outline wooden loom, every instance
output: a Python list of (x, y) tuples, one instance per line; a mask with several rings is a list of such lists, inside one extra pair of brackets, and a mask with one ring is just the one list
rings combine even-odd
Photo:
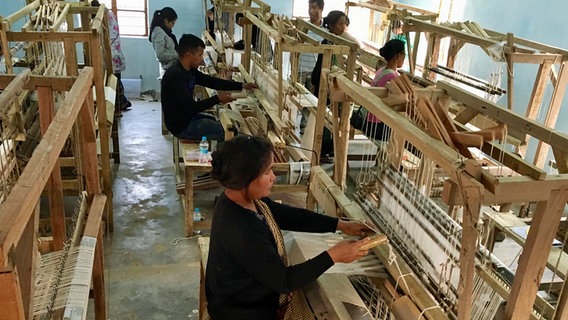
[[(439, 24), (420, 20), (415, 17), (406, 17), (405, 21), (409, 33), (414, 33), (415, 43), (413, 47), (415, 51), (419, 49), (420, 34), (425, 34), (428, 42), (427, 54), (423, 66), (423, 77), (432, 80), (435, 76), (434, 71), (438, 67), (453, 69), (460, 50), (467, 44), (478, 46), (487, 53), (489, 47), (498, 45), (499, 42), (504, 42), (502, 57), (509, 71), (507, 78), (507, 108), (511, 110), (519, 107), (519, 101), (513, 101), (514, 91), (514, 66), (518, 63), (539, 65), (535, 78), (531, 96), (528, 102), (520, 102), (527, 105), (521, 109), (527, 119), (535, 120), (543, 104), (544, 94), (549, 78), (551, 83), (553, 92), (550, 102), (545, 110), (547, 114), (544, 125), (548, 127), (555, 126), (568, 82), (565, 58), (568, 54), (566, 50), (517, 37), (510, 33), (506, 34), (483, 28), (479, 24), (470, 21), (447, 24)], [(543, 168), (550, 146), (547, 141), (539, 140), (537, 150), (533, 162), (538, 168)], [(511, 127), (510, 134), (520, 141), (516, 151), (526, 157), (527, 140), (528, 136)], [(450, 43), (447, 54), (446, 64), (438, 63), (441, 52), (441, 41), (445, 38), (450, 38)], [(470, 109), (467, 114), (463, 112), (460, 117), (466, 121), (470, 121), (480, 114)], [(411, 63), (411, 73), (415, 69)], [(556, 72), (556, 65), (560, 67)]]
[[(445, 199), (464, 206), (459, 256), (460, 276), (457, 288), (459, 302), (456, 309), (457, 319), (470, 319), (474, 269), (479, 273), (475, 258), (477, 233), (476, 229), (481, 213), (482, 205), (516, 203), (526, 201), (537, 202), (537, 207), (531, 229), (539, 232), (529, 234), (520, 259), (517, 274), (509, 292), (502, 289), (497, 290), (507, 302), (505, 313), (507, 319), (528, 319), (539, 285), (529, 279), (539, 279), (539, 270), (547, 264), (548, 256), (554, 233), (560, 221), (560, 217), (568, 193), (566, 189), (567, 175), (550, 176), (519, 158), (511, 155), (494, 145), (491, 151), (483, 147), (495, 144), (489, 141), (481, 142), (481, 148), (489, 152), (494, 150), (493, 157), (500, 153), (502, 162), (516, 173), (512, 176), (496, 176), (472, 159), (467, 159), (440, 137), (434, 138), (429, 134), (418, 128), (372, 93), (363, 89), (339, 73), (329, 73), (329, 85), (336, 94), (331, 97), (333, 105), (341, 96), (341, 101), (352, 101), (363, 106), (382, 120), (396, 133), (397, 138), (406, 140), (421, 151), (423, 155), (434, 162), (448, 176)], [(499, 116), (499, 120), (510, 128), (516, 128), (561, 148), (568, 140), (566, 136), (494, 105), (488, 102), (460, 91), (459, 101), (467, 101), (468, 107), (472, 107), (490, 117)], [(454, 98), (458, 98), (457, 88), (445, 83), (439, 83), (441, 87)], [(556, 318), (560, 319), (565, 312), (564, 303), (560, 302), (556, 308)], [(550, 306), (542, 307), (543, 302), (537, 299), (538, 309), (550, 311)], [(558, 301), (564, 301), (566, 295), (562, 294)], [(432, 319), (429, 315), (431, 311), (425, 312), (425, 316)], [(466, 130), (457, 123), (452, 120), (462, 130)], [(342, 113), (340, 120), (346, 119)], [(553, 271), (563, 273), (561, 269)], [(428, 307), (423, 304), (420, 308)]]
[[(0, 206), (0, 279), (2, 290), (0, 294), (0, 308), (5, 316), (10, 319), (31, 319), (38, 258), (38, 250), (44, 252), (61, 250), (67, 235), (54, 232), (53, 239), (43, 239), (42, 245), (38, 248), (39, 200), (43, 190), (47, 186), (50, 202), (49, 213), (53, 222), (62, 222), (65, 231), (62, 188), (56, 184), (60, 181), (59, 155), (71, 132), (77, 144), (78, 168), (84, 180), (89, 216), (82, 234), (93, 241), (91, 247), (94, 251), (91, 255), (92, 281), (94, 290), (96, 319), (107, 319), (104, 285), (101, 220), (106, 204), (106, 197), (100, 193), (93, 111), (92, 88), (94, 75), (92, 67), (85, 67), (78, 75), (76, 81), (69, 77), (61, 77), (65, 81), (56, 82), (54, 78), (31, 76), (29, 71), (19, 74), (0, 95), (1, 101), (14, 101), (22, 89), (52, 91), (48, 84), (57, 84), (60, 90), (68, 90), (66, 98), (56, 112), (49, 100), (40, 100), (40, 105), (48, 124), (43, 137), (30, 160), (22, 171), (13, 187), (5, 193), (5, 199)], [(90, 277), (82, 282), (88, 287), (91, 282)], [(10, 104), (2, 103), (3, 108)], [(87, 301), (82, 301), (85, 308)]]
[[(108, 24), (104, 6), (97, 8), (90, 7), (86, 2), (62, 3), (53, 1), (43, 4), (40, 0), (30, 1), (28, 5), (2, 20), (0, 28), (0, 39), (7, 73), (13, 73), (15, 67), (24, 67), (32, 69), (32, 74), (62, 77), (78, 75), (80, 66), (77, 60), (77, 44), (83, 44), (83, 60), (86, 65), (92, 66), (95, 70), (94, 74), (95, 100), (101, 102), (95, 110), (96, 114), (97, 141), (100, 146), (101, 163), (101, 176), (103, 180), (103, 191), (107, 197), (107, 216), (106, 221), (111, 232), (113, 228), (112, 189), (111, 155), (115, 162), (119, 162), (118, 130), (113, 130), (112, 135), (110, 123), (116, 123), (114, 116), (114, 93), (116, 81), (113, 81), (110, 46), (108, 30)], [(16, 65), (12, 64), (12, 58), (17, 51), (11, 52), (9, 43), (23, 43), (24, 56)], [(76, 180), (64, 182), (65, 190), (79, 190)], [(20, 21), (25, 17), (29, 18), (20, 31), (13, 31), (12, 27), (16, 22)], [(75, 162), (72, 157), (63, 161), (64, 165)], [(81, 27), (77, 28), (74, 23), (77, 16), (81, 23)], [(67, 31), (59, 31), (63, 24), (67, 25)], [(112, 153), (110, 147), (111, 139), (113, 144)], [(108, 75), (108, 84), (105, 76)]]

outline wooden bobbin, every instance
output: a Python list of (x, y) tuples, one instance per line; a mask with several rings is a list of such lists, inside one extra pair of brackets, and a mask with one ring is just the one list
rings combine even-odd
[(371, 237), (371, 241), (366, 244), (359, 247), (361, 251), (362, 250), (368, 250), (384, 243), (386, 243), (389, 241), (388, 240), (387, 236), (383, 234), (381, 234)]

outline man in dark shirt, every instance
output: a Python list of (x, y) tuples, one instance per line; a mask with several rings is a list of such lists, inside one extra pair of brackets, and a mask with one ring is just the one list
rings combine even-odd
[(164, 114), (164, 121), (167, 128), (174, 136), (184, 139), (194, 139), (199, 140), (202, 136), (206, 136), (208, 140), (224, 141), (224, 131), (221, 123), (211, 115), (202, 112), (218, 104), (231, 102), (235, 99), (228, 92), (220, 92), (216, 95), (200, 101), (194, 101), (194, 92), (195, 84), (218, 90), (238, 90), (245, 89), (250, 90), (259, 87), (255, 84), (235, 82), (209, 76), (196, 69), (202, 64), (205, 45), (201, 39), (191, 34), (185, 34), (180, 38), (178, 50), (179, 59), (166, 70), (161, 82), (162, 110)]

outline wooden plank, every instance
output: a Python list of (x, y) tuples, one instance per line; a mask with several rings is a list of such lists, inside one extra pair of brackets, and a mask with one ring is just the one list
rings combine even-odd
[(476, 116), (480, 114), (480, 112), (479, 111), (472, 108), (467, 107), (463, 110), (453, 119), (458, 123), (465, 124), (469, 122), (475, 118)]
[(64, 7), (62, 11), (60, 12), (58, 17), (57, 18), (50, 27), (49, 29), (52, 30), (58, 30), (61, 25), (66, 18), (68, 14), (70, 6), (70, 5), (68, 2)]
[(32, 157), (13, 189), (0, 209), (0, 271), (13, 270), (13, 261), (9, 254), (11, 246), (20, 238), (26, 222), (32, 214), (36, 201), (39, 197), (45, 185), (62, 148), (66, 141), (79, 110), (81, 103), (85, 99), (93, 79), (93, 68), (85, 67), (81, 71), (76, 83), (70, 90), (45, 135), (36, 148)]
[(2, 307), (2, 316), (6, 319), (15, 319), (22, 320), (26, 319), (24, 312), (24, 306), (20, 292), (19, 287), (17, 273), (15, 272), (10, 272), (6, 273), (0, 273), (0, 286), (3, 290), (0, 290), (0, 304)]
[(101, 230), (101, 223), (103, 215), (105, 210), (106, 202), (106, 196), (100, 193), (94, 195), (93, 199), (90, 206), (88, 217), (83, 234), (85, 236), (97, 238)]
[[(512, 59), (511, 54), (505, 54), (507, 66), (507, 107), (509, 110), (513, 110), (514, 90), (514, 63)], [(507, 44), (509, 48), (513, 48), (514, 44), (513, 39), (513, 34), (508, 32), (507, 37)]]
[[(67, 238), (66, 234), (65, 211), (61, 171), (58, 158), (54, 164), (47, 186), (48, 193), (49, 209), (50, 219), (53, 237), (53, 243), (55, 250), (61, 250)], [(45, 134), (54, 116), (55, 110), (53, 91), (49, 88), (43, 87), (37, 87), (41, 134)]]
[(538, 202), (537, 206), (531, 226), (532, 230), (538, 230), (538, 232), (529, 232), (523, 251), (519, 259), (518, 267), (516, 272), (517, 276), (514, 281), (511, 289), (511, 293), (505, 308), (505, 318), (519, 320), (528, 319), (534, 302), (548, 254), (562, 215), (564, 207), (568, 198), (568, 189), (561, 189), (552, 191), (550, 200)]
[[(458, 320), (467, 320), (471, 318), (472, 299), (474, 280), (475, 257), (477, 250), (477, 240), (478, 232), (476, 228), (480, 213), (483, 191), (483, 187), (479, 184), (471, 186), (461, 186), (467, 198), (467, 202), (463, 210), (462, 233), (460, 252), (460, 266), (459, 283), (457, 288), (459, 301), (458, 304)], [(468, 181), (469, 177), (463, 172), (464, 177), (464, 181)]]
[(28, 42), (63, 42), (67, 38), (72, 38), (76, 42), (88, 41), (90, 36), (90, 32), (80, 31), (70, 31), (62, 32), (52, 31), (48, 32), (42, 31), (31, 31), (21, 32), (7, 31), (6, 33), (8, 41), (15, 42), (23, 41)]
[(107, 124), (107, 115), (105, 93), (103, 63), (101, 49), (101, 42), (98, 34), (93, 34), (90, 39), (91, 57), (91, 64), (94, 69), (94, 81), (97, 106), (97, 117), (100, 142), (100, 154), (101, 174), (103, 182), (103, 192), (107, 197), (107, 222), (110, 233), (114, 230), (113, 211), (112, 205), (113, 201), (112, 190), (112, 172), (110, 162), (110, 140), (109, 127)]

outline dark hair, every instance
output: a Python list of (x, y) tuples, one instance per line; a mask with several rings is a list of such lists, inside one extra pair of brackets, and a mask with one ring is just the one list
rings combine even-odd
[(206, 47), (204, 41), (198, 37), (194, 35), (190, 34), (183, 34), (179, 41), (178, 52), (180, 56), (188, 52), (195, 52), (196, 49), (200, 47), (205, 48)]
[(330, 30), (332, 25), (334, 25), (338, 22), (341, 17), (346, 17), (346, 21), (349, 21), (347, 16), (343, 11), (335, 10), (334, 10), (329, 12), (327, 16), (323, 19), (323, 27), (328, 28), (326, 29)]
[(154, 12), (150, 27), (149, 34), (149, 40), (151, 43), (151, 37), (153, 29), (158, 26), (165, 28), (164, 22), (164, 18), (170, 21), (177, 20), (178, 16), (174, 9), (170, 7), (165, 7), (160, 10), (157, 10)]
[(270, 141), (263, 137), (243, 135), (239, 135), (222, 143), (215, 152), (212, 153), (212, 178), (218, 181), (226, 188), (237, 190), (241, 190), (245, 188), (264, 171), (269, 163), (274, 148)]
[(95, 0), (91, 1), (90, 5), (93, 7), (99, 7), (100, 5), (99, 1), (98, 0)]
[(324, 8), (324, 0), (309, 0), (309, 4), (314, 3), (316, 3), (319, 8), (322, 9)]
[(404, 42), (398, 39), (392, 39), (385, 43), (385, 44), (379, 51), (380, 54), (385, 60), (390, 61), (398, 54), (401, 53), (405, 53), (405, 46)]

